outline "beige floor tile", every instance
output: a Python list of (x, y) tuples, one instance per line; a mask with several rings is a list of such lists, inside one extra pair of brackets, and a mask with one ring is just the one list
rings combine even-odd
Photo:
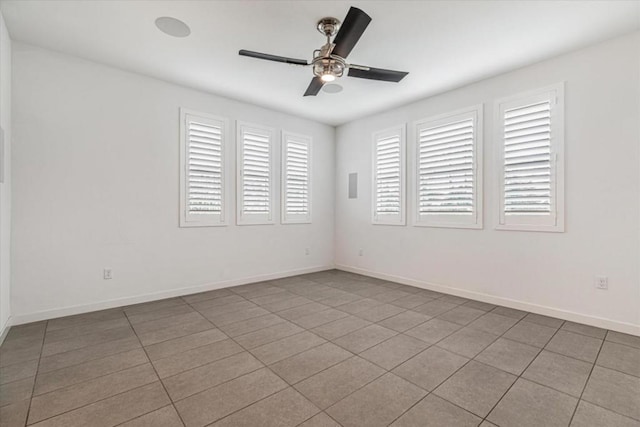
[(15, 381), (24, 379), (35, 376), (37, 371), (38, 363), (38, 359), (28, 361), (14, 364), (4, 367), (0, 367), (0, 385)]
[(469, 359), (433, 346), (415, 356), (393, 370), (393, 373), (429, 391), (434, 389), (468, 362)]
[(357, 316), (369, 321), (374, 322), (378, 322), (390, 317), (394, 316), (407, 310), (405, 309), (394, 305), (388, 304), (382, 304), (356, 313)]
[(45, 345), (51, 343), (70, 339), (82, 335), (89, 334), (93, 334), (101, 331), (105, 331), (111, 329), (130, 326), (128, 320), (124, 317), (119, 317), (119, 318), (92, 323), (79, 325), (71, 327), (46, 332), (45, 339)]
[(12, 326), (7, 333), (5, 337), (4, 342), (10, 342), (17, 339), (27, 338), (36, 339), (41, 339), (44, 337), (45, 331), (47, 327), (47, 321), (41, 321), (27, 324)]
[(502, 338), (501, 337), (475, 357), (476, 360), (486, 364), (516, 375), (520, 375), (534, 359), (540, 351), (540, 349), (532, 346)]
[(153, 364), (160, 378), (166, 378), (188, 370), (214, 362), (244, 351), (244, 349), (232, 340), (227, 339), (193, 349), (154, 361)]
[(338, 363), (353, 356), (353, 354), (331, 343), (326, 343), (319, 346), (280, 361), (270, 366), (273, 371), (290, 384), (294, 384)]
[(461, 305), (438, 316), (438, 318), (447, 321), (462, 325), (467, 325), (487, 312), (477, 309), (470, 307), (466, 305)]
[(323, 299), (319, 300), (319, 302), (325, 305), (332, 307), (336, 307), (356, 301), (360, 300), (361, 298), (360, 296), (344, 292), (344, 293), (336, 295)]
[(297, 384), (295, 388), (317, 406), (321, 409), (325, 409), (385, 373), (383, 369), (365, 360), (358, 357), (353, 357), (319, 373)]
[(282, 318), (275, 314), (269, 314), (241, 321), (220, 326), (220, 329), (226, 334), (231, 337), (235, 337), (259, 330), (286, 321)]
[(501, 426), (538, 427), (542, 426), (549, 427), (563, 427), (569, 425), (577, 403), (577, 399), (551, 389), (520, 378), (505, 395), (488, 417), (489, 421)]
[(548, 343), (552, 336), (556, 333), (557, 329), (525, 321), (521, 321), (514, 326), (503, 335), (503, 337), (516, 341), (537, 347), (542, 348)]
[(606, 335), (607, 330), (587, 325), (567, 321), (562, 325), (561, 330), (563, 330), (589, 336), (600, 339), (604, 339)]
[(28, 399), (3, 406), (0, 405), (0, 427), (21, 427), (25, 426), (30, 402)]
[(170, 298), (161, 300), (144, 303), (123, 307), (124, 310), (127, 315), (134, 315), (142, 313), (147, 312), (166, 309), (180, 305), (187, 305), (181, 298)]
[(495, 314), (514, 318), (519, 320), (523, 318), (528, 314), (530, 314), (528, 312), (510, 308), (506, 307), (499, 306), (494, 309), (491, 311)]
[(188, 305), (179, 305), (165, 309), (148, 312), (137, 314), (127, 316), (129, 322), (134, 326), (147, 322), (155, 321), (159, 321), (161, 319), (184, 315), (189, 314), (195, 312), (193, 308)]
[(215, 310), (203, 311), (201, 313), (218, 327), (221, 327), (225, 325), (269, 314), (267, 310), (258, 306), (253, 307), (236, 311), (231, 311), (223, 313), (219, 313)]
[(266, 304), (261, 304), (261, 307), (271, 312), (278, 312), (286, 310), (313, 302), (313, 301), (307, 298), (299, 296), (274, 302)]
[(436, 344), (440, 347), (455, 353), (466, 357), (473, 358), (496, 340), (498, 336), (469, 328), (465, 328), (458, 331), (439, 342)]
[(139, 339), (144, 346), (155, 344), (172, 339), (181, 337), (204, 331), (209, 329), (213, 329), (215, 327), (207, 320), (203, 318), (183, 323), (171, 325), (161, 329), (157, 329), (146, 333), (138, 334)]
[(405, 413), (396, 421), (390, 426), (395, 427), (444, 427), (449, 426), (454, 427), (477, 427), (482, 419), (432, 394), (425, 398)]
[(112, 341), (62, 353), (42, 358), (39, 365), (38, 370), (39, 374), (43, 374), (49, 372), (59, 369), (65, 368), (105, 357), (143, 347), (136, 336), (130, 336), (119, 340)]
[(640, 421), (640, 406), (638, 403), (638, 396), (640, 396), (640, 378), (631, 376), (620, 372), (597, 366), (595, 366), (585, 388), (582, 399), (589, 402), (631, 418)]
[(334, 343), (354, 353), (359, 353), (380, 343), (398, 334), (397, 332), (375, 324), (374, 324), (358, 330), (334, 340)]
[(177, 409), (187, 427), (201, 427), (212, 423), (259, 400), (286, 388), (287, 384), (268, 369), (261, 369), (202, 392), (175, 403)]
[(358, 427), (362, 426), (373, 427), (380, 427), (387, 426), (426, 395), (425, 391), (406, 381), (390, 373), (387, 373), (327, 409), (327, 413), (345, 427)]
[(38, 427), (108, 427), (117, 425), (134, 418), (162, 407), (170, 403), (169, 399), (160, 382), (154, 383), (108, 398), (35, 424)]
[(160, 318), (153, 320), (138, 323), (132, 326), (136, 333), (140, 336), (159, 330), (163, 330), (167, 328), (189, 323), (196, 321), (201, 321), (205, 320), (201, 314), (195, 311), (188, 311), (190, 312)]
[(445, 338), (461, 328), (461, 326), (454, 323), (438, 319), (432, 319), (406, 331), (405, 334), (419, 339), (429, 344), (433, 344)]
[(286, 322), (279, 323), (259, 330), (235, 337), (234, 340), (246, 349), (252, 349), (289, 336), (302, 332), (304, 329), (288, 321)]
[(433, 300), (434, 299), (421, 295), (410, 294), (406, 296), (395, 300), (390, 302), (393, 305), (408, 309), (412, 309), (419, 306), (424, 304)]
[(264, 363), (268, 365), (272, 364), (309, 349), (321, 345), (327, 341), (310, 332), (307, 331), (282, 339), (278, 341), (261, 346), (251, 350), (251, 353)]
[(428, 347), (428, 344), (420, 340), (404, 335), (397, 335), (385, 341), (360, 353), (360, 357), (370, 361), (387, 370), (391, 370)]
[(473, 361), (471, 361), (433, 391), (436, 395), (481, 417), (485, 417), (518, 377), (492, 367)]
[(88, 381), (38, 396), (33, 397), (29, 414), (29, 423), (34, 423), (59, 414), (87, 405), (105, 398), (155, 382), (158, 378), (150, 364), (145, 364)]
[(479, 301), (471, 300), (463, 304), (463, 306), (481, 310), (485, 312), (489, 312), (498, 307), (495, 305)]
[(333, 340), (352, 332), (363, 328), (372, 324), (372, 323), (363, 319), (350, 315), (343, 318), (320, 326), (312, 329), (312, 332), (328, 340)]
[(36, 346), (25, 349), (9, 350), (4, 349), (4, 346), (0, 348), (0, 367), (4, 367), (12, 365), (12, 364), (21, 363), (31, 360), (36, 360), (40, 358), (41, 353), (42, 349), (42, 345)]
[(592, 363), (596, 361), (598, 353), (603, 342), (602, 340), (570, 332), (559, 330), (544, 349), (551, 351), (588, 362)]
[(293, 320), (293, 322), (306, 329), (311, 329), (349, 316), (348, 314), (341, 311), (335, 309), (329, 308), (329, 309)]
[(163, 379), (163, 382), (169, 394), (173, 401), (177, 401), (243, 375), (262, 368), (263, 364), (246, 351), (181, 373), (174, 376)]
[(247, 407), (213, 424), (212, 427), (252, 427), (256, 426), (265, 427), (293, 427), (317, 414), (320, 410), (303, 396), (292, 388), (287, 388)]
[(444, 301), (441, 301), (441, 299), (437, 299), (416, 307), (411, 310), (425, 314), (429, 316), (434, 317), (438, 316), (458, 306), (456, 304)]
[(606, 337), (607, 341), (615, 342), (621, 344), (623, 344), (637, 348), (640, 348), (640, 336), (636, 336), (622, 333), (613, 331), (608, 331)]
[(589, 363), (547, 351), (542, 351), (538, 356), (522, 375), (522, 377), (554, 389), (576, 397), (580, 397), (592, 369), (593, 365)]
[(120, 425), (120, 427), (183, 427), (184, 425), (182, 422), (173, 405), (168, 405), (161, 408), (138, 417)]
[(86, 362), (76, 365), (42, 374), (38, 374), (34, 389), (34, 395), (39, 395), (86, 381), (109, 374), (144, 364), (149, 362), (149, 361), (143, 349), (135, 349), (129, 351)]
[(616, 413), (584, 401), (580, 401), (577, 409), (571, 423), (571, 427), (602, 427), (606, 426), (625, 427), (640, 427), (640, 421), (634, 420)]
[(299, 427), (341, 427), (339, 424), (325, 413), (319, 413), (310, 419), (299, 425)]
[(51, 332), (57, 330), (76, 326), (117, 319), (126, 318), (122, 308), (115, 308), (113, 309), (109, 309), (75, 315), (48, 320), (47, 322), (46, 331)]
[(624, 345), (606, 341), (603, 346), (599, 354), (596, 364), (608, 368), (620, 371), (640, 378), (640, 349)]
[(236, 308), (246, 308), (255, 306), (255, 304), (238, 295), (232, 294), (223, 297), (212, 299), (208, 299), (196, 302), (190, 303), (191, 307), (196, 310), (201, 311), (205, 310), (210, 311), (216, 311), (223, 310), (227, 307), (232, 305)]
[(560, 328), (564, 322), (563, 320), (547, 316), (537, 314), (533, 313), (528, 313), (524, 318), (525, 321), (527, 321), (545, 326), (556, 328)]
[(408, 310), (392, 317), (383, 320), (377, 323), (381, 326), (400, 332), (404, 332), (431, 319), (431, 317), (423, 314)]
[(107, 342), (119, 340), (135, 336), (133, 329), (129, 326), (125, 326), (123, 327), (110, 329), (91, 334), (87, 334), (61, 341), (45, 344), (42, 350), (42, 356), (45, 357), (82, 348)]
[(0, 387), (0, 406), (4, 406), (16, 403), (31, 398), (35, 376), (5, 384)]
[(375, 299), (384, 303), (389, 303), (404, 297), (411, 296), (412, 294), (399, 290), (391, 290), (372, 296), (372, 299)]
[(312, 303), (306, 304), (282, 311), (278, 312), (278, 316), (291, 321), (298, 318), (320, 312), (331, 308), (321, 303), (314, 302), (310, 302)]
[(372, 308), (384, 304), (381, 302), (373, 299), (367, 298), (363, 298), (361, 299), (338, 306), (337, 309), (346, 312), (350, 314), (355, 314)]
[(209, 329), (204, 331), (169, 340), (155, 344), (150, 345), (145, 347), (146, 352), (151, 360), (154, 361), (196, 348), (229, 338), (218, 329)]
[(195, 303), (201, 301), (212, 299), (220, 299), (218, 298), (229, 296), (235, 294), (229, 289), (216, 289), (214, 290), (208, 291), (182, 296), (182, 299), (189, 304)]
[(518, 321), (512, 317), (499, 315), (494, 312), (489, 312), (469, 324), (468, 327), (479, 331), (496, 335), (501, 335), (508, 331), (511, 327), (517, 323)]

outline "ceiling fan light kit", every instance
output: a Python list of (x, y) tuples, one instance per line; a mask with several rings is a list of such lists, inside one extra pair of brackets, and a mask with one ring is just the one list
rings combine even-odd
[[(238, 55), (296, 65), (307, 66), (311, 65), (314, 77), (303, 96), (316, 96), (326, 82), (331, 82), (343, 76), (344, 72), (348, 69), (348, 76), (373, 80), (393, 82), (400, 82), (408, 73), (398, 71), (381, 69), (347, 63), (346, 58), (358, 41), (371, 21), (370, 17), (360, 9), (351, 7), (343, 23), (332, 17), (325, 17), (318, 21), (317, 30), (326, 37), (327, 43), (313, 52), (313, 58), (311, 62), (304, 60), (284, 57), (246, 50), (240, 50)], [(333, 42), (330, 37), (334, 37)]]

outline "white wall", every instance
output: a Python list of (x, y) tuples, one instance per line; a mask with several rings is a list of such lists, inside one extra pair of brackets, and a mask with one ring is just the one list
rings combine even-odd
[(0, 14), (0, 126), (4, 131), (4, 182), (0, 184), (0, 343), (11, 316), (10, 303), (10, 281), (11, 277), (10, 268), (11, 217), (11, 84), (12, 69), (11, 64), (11, 41), (2, 14)]
[[(341, 126), (337, 129), (336, 226), (336, 263), (338, 267), (438, 289), (448, 287), (453, 293), (640, 334), (640, 240), (640, 174), (638, 166), (640, 159), (640, 33), (635, 33), (386, 112)], [(480, 103), (485, 106), (484, 159), (484, 230), (383, 226), (371, 225), (371, 134), (378, 130)], [(493, 100), (566, 80), (566, 173), (566, 233), (543, 233), (494, 230), (498, 214), (495, 186), (494, 140), (492, 134)], [(347, 199), (348, 173), (359, 173), (359, 199)], [(609, 276), (609, 291), (595, 290), (594, 275)], [(408, 164), (412, 165), (413, 157), (408, 155)], [(364, 256), (357, 256), (361, 247)]]
[[(197, 286), (216, 287), (333, 266), (335, 131), (333, 127), (181, 87), (29, 45), (14, 43), (13, 57), (14, 75), (14, 207), (12, 308), (16, 323), (195, 291)], [(313, 137), (313, 224), (179, 228), (179, 106), (308, 135)], [(103, 267), (113, 268), (113, 280), (102, 280)], [(235, 206), (235, 194), (228, 202)], [(310, 247), (310, 256), (303, 252)]]

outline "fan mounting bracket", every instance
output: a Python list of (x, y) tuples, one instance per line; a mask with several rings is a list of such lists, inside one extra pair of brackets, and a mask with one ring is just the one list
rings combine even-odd
[(335, 18), (331, 17), (324, 17), (318, 21), (317, 28), (319, 32), (327, 37), (331, 37), (335, 35), (338, 31), (340, 27), (341, 21)]

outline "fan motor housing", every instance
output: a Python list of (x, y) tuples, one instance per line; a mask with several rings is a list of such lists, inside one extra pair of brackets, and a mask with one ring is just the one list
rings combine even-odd
[(320, 33), (328, 37), (334, 36), (338, 31), (340, 27), (341, 22), (337, 19), (332, 17), (324, 17), (318, 21), (317, 28)]

